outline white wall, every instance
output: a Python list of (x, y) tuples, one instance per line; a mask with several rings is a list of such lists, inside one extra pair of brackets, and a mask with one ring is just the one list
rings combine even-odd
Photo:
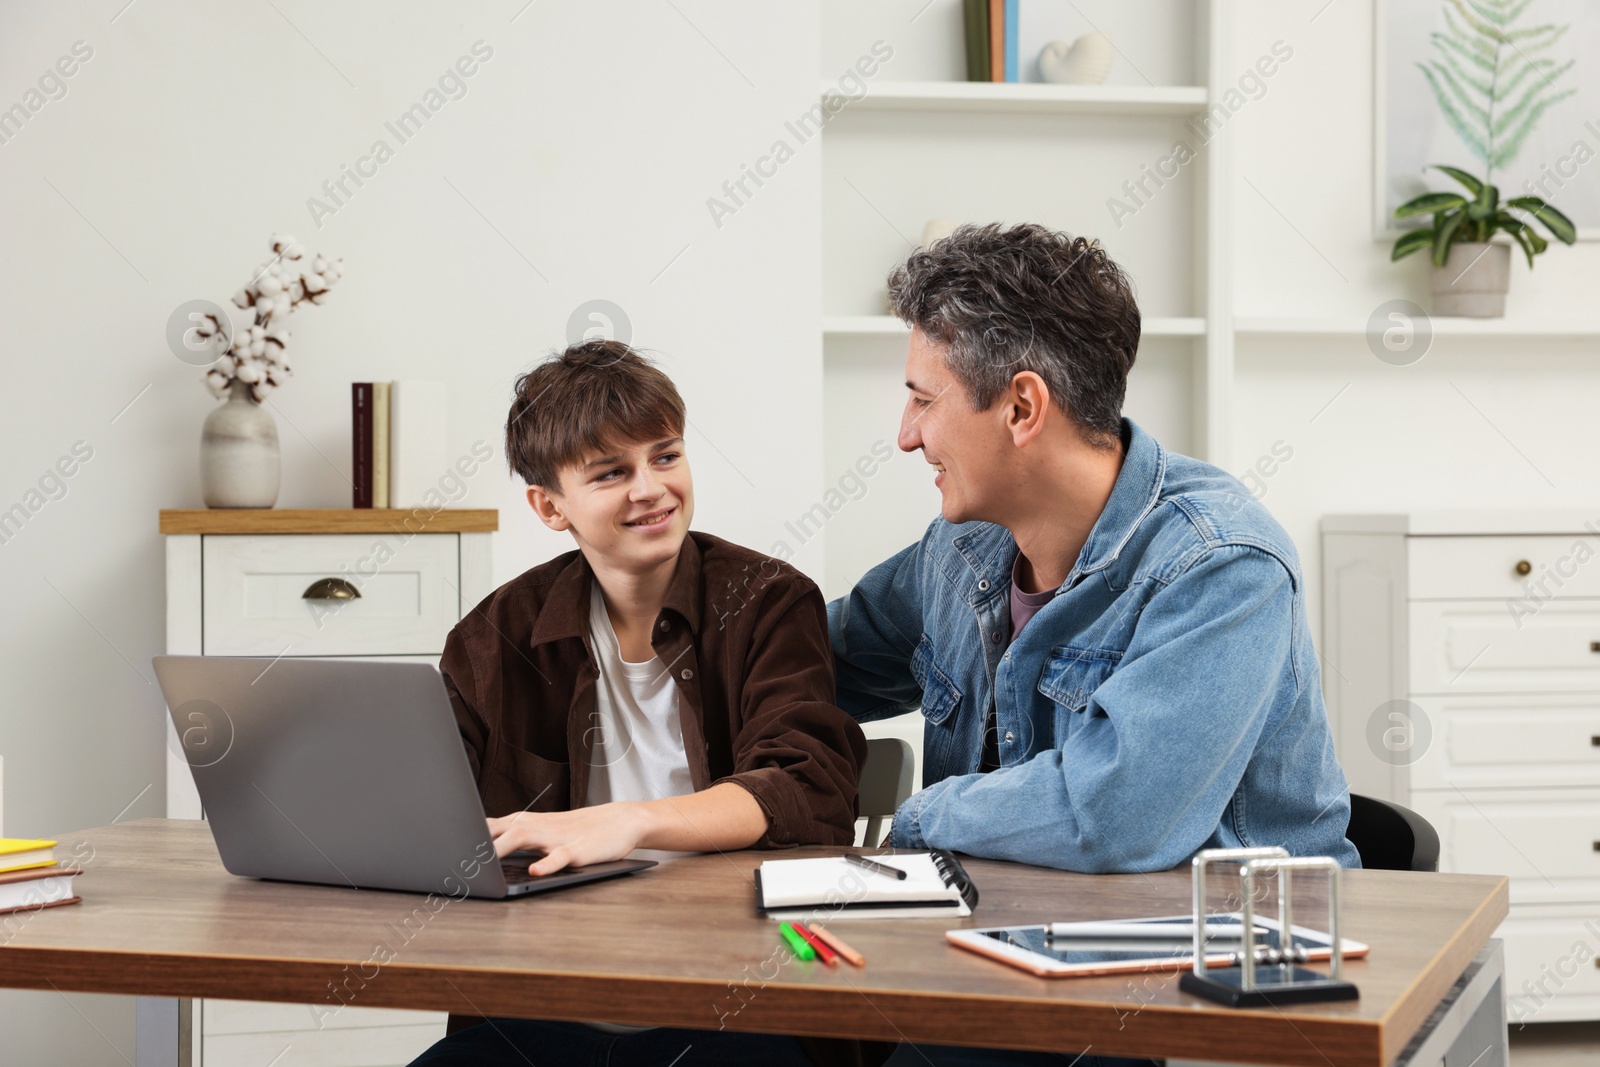
[[(0, 6), (0, 107), (8, 107), (80, 39), (93, 54), (0, 151), (0, 317), (6, 382), (0, 426), (0, 511), (17, 501), (80, 439), (94, 455), (0, 552), (0, 597), (7, 606), (0, 647), (0, 751), (7, 760), (7, 832), (40, 835), (163, 813), (163, 708), (149, 664), (164, 642), (163, 559), (157, 509), (200, 506), (197, 461), (200, 424), (214, 402), (163, 341), (167, 316), (186, 299), (225, 301), (266, 256), (269, 235), (283, 230), (346, 262), (345, 279), (325, 305), (296, 313), (293, 380), (273, 398), (285, 455), (281, 506), (349, 506), (349, 382), (377, 378), (430, 378), (449, 382), (452, 449), (499, 440), (514, 374), (564, 340), (569, 312), (592, 297), (615, 301), (631, 318), (634, 342), (657, 353), (688, 400), (700, 527), (764, 549), (821, 491), (819, 152), (803, 150), (719, 228), (704, 203), (815, 100), (819, 21), (814, 4), (754, 5), (733, 0), (419, 4), (211, 3), (118, 2)], [(82, 1018), (54, 993), (0, 996), (7, 1063), (119, 1064), (132, 1052), (131, 1001), (73, 996)], [(569, 546), (535, 525), (499, 462), (475, 477), (461, 506), (501, 508), (495, 575), (501, 581)], [(384, 129), (480, 39), (494, 53), (408, 144)], [(395, 155), (318, 228), (305, 202), (383, 137)], [(794, 562), (821, 578), (821, 541), (802, 547)]]
[[(1295, 453), (1268, 482), (1266, 503), (1297, 541), (1308, 576), (1321, 566), (1317, 525), (1322, 515), (1336, 512), (1446, 508), (1591, 508), (1600, 517), (1600, 467), (1593, 461), (1594, 410), (1600, 395), (1600, 346), (1592, 341), (1437, 338), (1422, 361), (1404, 368), (1379, 362), (1360, 336), (1302, 339), (1239, 337), (1234, 466), (1241, 470), (1281, 439)], [(1240, 3), (1232, 51), (1242, 66), (1282, 38), (1295, 52), (1271, 80), (1266, 96), (1243, 109), (1223, 132), (1234, 137), (1238, 174), (1234, 189), (1236, 305), (1239, 316), (1343, 316), (1363, 322), (1379, 304), (1400, 297), (1428, 307), (1427, 267), (1421, 254), (1395, 265), (1372, 233), (1373, 2)], [(1600, 243), (1582, 242), (1570, 249), (1555, 243), (1531, 273), (1520, 255), (1514, 256), (1508, 320), (1593, 317), (1600, 280)]]

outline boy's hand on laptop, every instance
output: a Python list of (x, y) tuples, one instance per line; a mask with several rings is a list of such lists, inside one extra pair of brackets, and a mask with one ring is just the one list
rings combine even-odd
[(720, 851), (746, 848), (758, 842), (768, 828), (767, 815), (749, 792), (736, 782), (721, 782), (696, 793), (639, 802), (617, 802), (558, 812), (523, 812), (487, 820), (499, 858), (521, 849), (545, 853), (528, 868), (534, 876), (548, 875), (570, 866), (575, 867), (619, 859), (638, 848), (672, 851)]
[(610, 803), (575, 810), (552, 812), (524, 812), (487, 820), (497, 855), (503, 857), (519, 849), (545, 853), (528, 868), (533, 876), (549, 875), (568, 867), (580, 867), (622, 858), (639, 846), (646, 829), (646, 817), (639, 804)]

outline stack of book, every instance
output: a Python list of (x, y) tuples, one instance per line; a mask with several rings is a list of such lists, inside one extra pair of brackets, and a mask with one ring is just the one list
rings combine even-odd
[(55, 840), (0, 839), (0, 914), (81, 902), (81, 898), (74, 894), (71, 880), (82, 872), (77, 869), (58, 867), (54, 856)]
[(1018, 37), (1017, 33), (1019, 0), (963, 0), (967, 80), (983, 82), (1020, 82), (1021, 76), (1018, 61)]
[(447, 444), (448, 397), (445, 383), (422, 381), (352, 382), (353, 508), (411, 508), (423, 505), (430, 491), (437, 492), (441, 478), (449, 474), (450, 466)]

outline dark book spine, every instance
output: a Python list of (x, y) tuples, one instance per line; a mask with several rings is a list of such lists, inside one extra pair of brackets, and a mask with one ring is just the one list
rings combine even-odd
[(352, 389), (353, 508), (371, 508), (373, 503), (373, 386), (370, 382), (354, 382)]
[(964, 0), (963, 6), (967, 81), (982, 82), (988, 80), (988, 29), (987, 0)]

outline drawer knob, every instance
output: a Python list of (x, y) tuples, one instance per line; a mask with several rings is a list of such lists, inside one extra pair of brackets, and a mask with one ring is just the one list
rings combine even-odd
[(1519, 576), (1526, 576), (1530, 574), (1532, 570), (1531, 562), (1527, 560), (1519, 560), (1514, 567), (1515, 574)]
[(361, 594), (358, 589), (345, 579), (336, 577), (325, 577), (312, 583), (302, 595), (303, 599), (312, 600), (332, 600), (347, 601), (360, 598)]

